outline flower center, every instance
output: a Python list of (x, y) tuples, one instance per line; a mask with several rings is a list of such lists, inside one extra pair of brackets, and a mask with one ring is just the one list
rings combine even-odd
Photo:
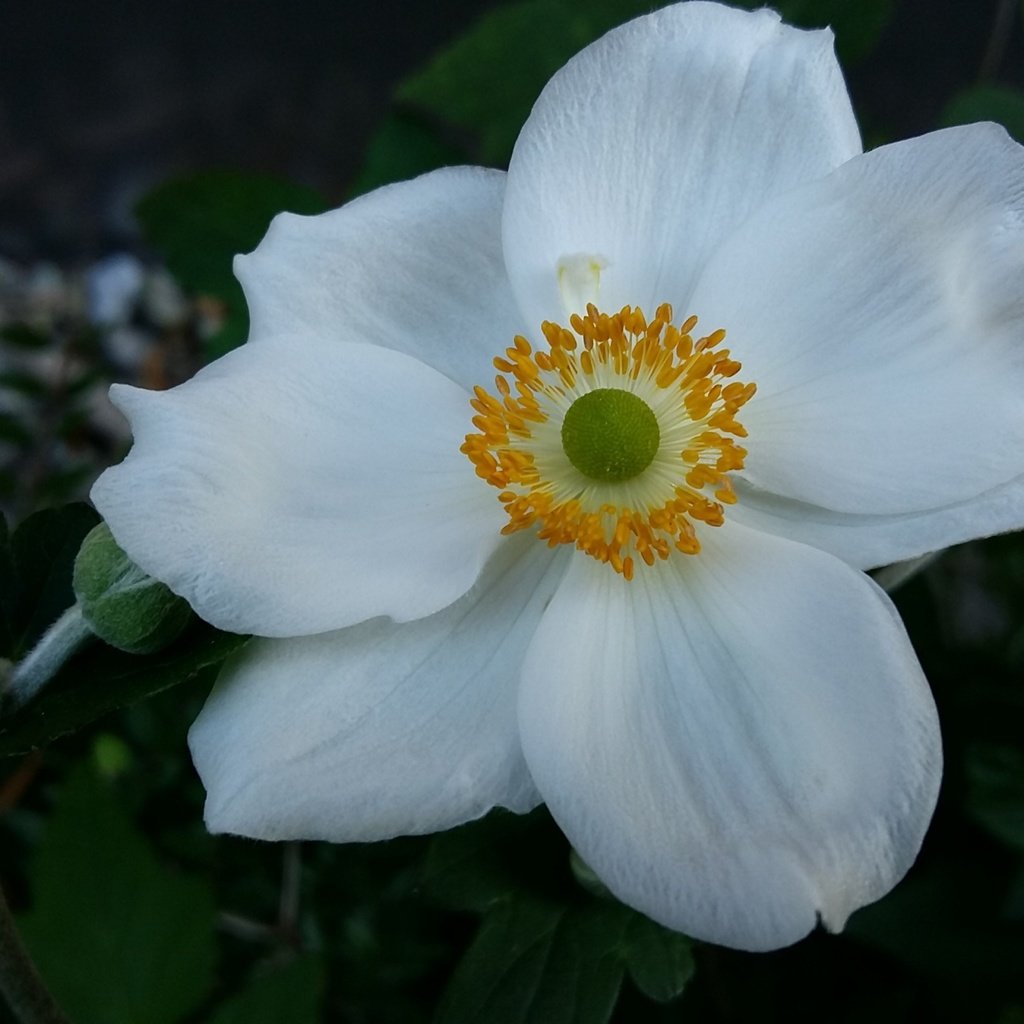
[(649, 324), (640, 309), (628, 306), (610, 316), (590, 305), (585, 316), (572, 315), (569, 329), (548, 321), (540, 325), (548, 350), (537, 350), (522, 336), (496, 360), (495, 395), (477, 386), (472, 401), (476, 433), (467, 434), (461, 449), (475, 465), (477, 475), (496, 488), (509, 517), (504, 534), (537, 525), (538, 537), (552, 546), (568, 542), (631, 580), (637, 561), (650, 565), (676, 551), (694, 555), (701, 550), (695, 527), (716, 527), (724, 523), (724, 506), (737, 500), (728, 474), (743, 467), (746, 451), (726, 435), (747, 436), (734, 414), (754, 395), (757, 386), (728, 380), (741, 368), (722, 345), (724, 329), (694, 340), (695, 316), (675, 327), (670, 305), (662, 304)]
[(635, 478), (651, 464), (658, 450), (660, 434), (657, 418), (647, 404), (633, 393), (619, 388), (597, 388), (578, 397), (565, 413), (561, 428), (561, 439), (564, 451), (572, 465), (588, 478), (599, 481), (620, 482)]

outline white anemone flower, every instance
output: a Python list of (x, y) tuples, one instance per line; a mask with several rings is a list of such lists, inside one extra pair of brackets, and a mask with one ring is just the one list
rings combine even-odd
[(278, 216), (261, 246), (235, 264), (251, 308), (251, 340), (167, 394), (117, 387), (112, 397), (134, 427), (134, 450), (98, 482), (92, 496), (127, 553), (218, 627), (259, 636), (228, 663), (189, 737), (211, 830), (267, 839), (367, 840), (446, 829), (501, 806), (522, 813), (544, 801), (574, 847), (616, 897), (671, 928), (727, 946), (760, 951), (795, 942), (821, 921), (830, 930), (893, 887), (915, 858), (934, 807), (941, 773), (940, 733), (930, 692), (893, 604), (863, 570), (1024, 525), (1024, 151), (992, 124), (949, 129), (864, 154), (829, 33), (786, 28), (775, 15), (689, 1), (626, 24), (585, 49), (550, 80), (519, 137), (508, 172), (454, 167), (376, 191), (322, 217)]

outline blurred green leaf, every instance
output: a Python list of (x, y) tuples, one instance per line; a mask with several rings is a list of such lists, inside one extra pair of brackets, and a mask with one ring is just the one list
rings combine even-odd
[[(397, 101), (467, 134), (466, 158), (498, 166), (507, 163), (516, 138), (536, 98), (550, 77), (580, 50), (608, 30), (653, 9), (641, 0), (598, 0), (585, 6), (568, 0), (523, 0), (489, 11), (472, 28), (435, 56), (424, 70), (404, 82), (397, 92)], [(789, 22), (806, 27), (833, 26), (840, 58), (853, 64), (872, 51), (895, 9), (895, 0), (783, 0), (775, 5)], [(387, 147), (399, 143), (402, 134), (393, 125), (380, 141), (376, 159), (388, 166), (400, 164)], [(389, 170), (379, 171), (367, 181), (394, 180)], [(753, 9), (763, 6), (760, 0), (741, 0), (740, 5)], [(438, 165), (428, 156), (424, 166), (413, 165), (412, 172)], [(401, 169), (396, 176), (409, 176)], [(416, 145), (426, 146), (421, 137)]]
[(994, 121), (1003, 125), (1012, 137), (1024, 144), (1024, 91), (996, 85), (983, 85), (967, 89), (954, 97), (943, 113), (941, 123), (946, 126), (974, 123), (982, 121)]
[(96, 477), (96, 466), (84, 460), (81, 465), (73, 465), (65, 469), (51, 470), (39, 484), (36, 492), (35, 499), (37, 503), (63, 504), (68, 502), (88, 488), (88, 484)]
[(39, 378), (32, 374), (21, 370), (7, 370), (0, 373), (0, 387), (15, 391), (28, 397), (37, 398), (47, 393), (47, 387)]
[(258, 973), (242, 993), (223, 1004), (215, 1014), (207, 1020), (208, 1024), (315, 1024), (322, 1019), (320, 1009), (324, 979), (324, 966), (318, 958), (307, 956), (295, 960), (286, 966)]
[(624, 935), (623, 952), (630, 976), (640, 991), (657, 1002), (667, 1002), (679, 996), (694, 974), (695, 966), (692, 954), (692, 940), (687, 936), (668, 930), (640, 914), (629, 911), (631, 916)]
[[(806, 28), (831, 27), (835, 34), (837, 55), (842, 63), (852, 65), (864, 59), (875, 47), (883, 31), (889, 23), (895, 10), (897, 0), (780, 0), (770, 6), (779, 11), (787, 23)], [(741, 5), (752, 9), (765, 6), (759, 2), (745, 0)]]
[(968, 785), (967, 808), (971, 816), (1001, 841), (1024, 852), (1024, 750), (1006, 745), (986, 743), (974, 743), (966, 751), (966, 766)]
[(613, 905), (596, 904), (580, 909), (524, 898), (505, 900), (488, 913), (475, 940), (454, 974), (437, 1014), (437, 1024), (467, 1024), (486, 1020), (490, 1024), (601, 1024), (609, 1019), (615, 1004), (624, 971), (618, 949), (624, 927)]
[(44, 630), (58, 619), (63, 612), (74, 604), (71, 581), (73, 563), (83, 539), (100, 518), (87, 504), (79, 503), (38, 512), (27, 518), (15, 531), (11, 539), (12, 578), (8, 587), (0, 591), (0, 604), (11, 628), (11, 645), (5, 653), (14, 660), (21, 657)]
[(540, 1020), (548, 1024), (602, 1024), (611, 1017), (626, 969), (643, 994), (662, 1003), (680, 995), (693, 973), (690, 939), (667, 931), (621, 904), (600, 899), (568, 904), (521, 893), (499, 901), (486, 913), (476, 938), (455, 973), (438, 1010), (437, 1024), (487, 1021), (491, 1024), (529, 1024)]
[(187, 681), (206, 670), (212, 670), (247, 641), (247, 637), (221, 632), (197, 620), (170, 646), (155, 654), (144, 656), (129, 655), (106, 646), (97, 640), (71, 659), (37, 697), (14, 713), (0, 718), (0, 756), (22, 753), (44, 746), (60, 736), (77, 730), (109, 712)]
[(537, 889), (547, 882), (556, 892), (560, 884), (572, 882), (564, 870), (568, 846), (545, 810), (539, 809), (525, 816), (497, 810), (482, 819), (436, 835), (431, 841), (421, 876), (424, 895), (439, 905), (454, 909), (480, 912), (526, 888)]
[(211, 171), (173, 180), (155, 188), (138, 203), (136, 213), (147, 241), (163, 255), (172, 272), (186, 289), (223, 299), (228, 309), (228, 322), (215, 344), (219, 354), (245, 339), (248, 322), (244, 296), (232, 272), (233, 256), (256, 248), (274, 215), (285, 210), (306, 215), (321, 212), (327, 207), (320, 195), (307, 188), (269, 176), (226, 171)]
[(432, 840), (421, 876), (422, 891), (429, 900), (454, 909), (477, 911), (484, 915), (477, 937), (455, 973), (438, 1012), (440, 1024), (482, 1020), (503, 1024), (522, 1021), (577, 1022), (606, 1021), (611, 1013), (623, 977), (627, 969), (638, 989), (653, 1000), (666, 1001), (680, 994), (693, 973), (690, 939), (669, 931), (611, 899), (593, 898), (573, 880), (567, 843), (544, 808), (524, 816), (495, 811), (483, 819), (440, 834)]
[(103, 733), (95, 737), (92, 746), (92, 757), (96, 772), (105, 781), (110, 781), (123, 775), (133, 765), (133, 755), (130, 746), (118, 736), (111, 733)]
[(213, 980), (215, 907), (212, 895), (203, 882), (169, 873), (156, 860), (119, 805), (111, 789), (87, 769), (78, 768), (65, 784), (31, 868), (32, 909), (22, 920), (22, 933), (50, 989), (72, 1018), (85, 1024), (173, 1024), (202, 1001)]
[(16, 577), (10, 542), (9, 530), (5, 516), (0, 512), (0, 655), (8, 655), (13, 649), (14, 614), (15, 610), (13, 601)]
[(19, 448), (24, 448), (30, 445), (33, 440), (32, 432), (15, 416), (5, 412), (0, 412), (0, 442), (12, 444)]
[[(996, 909), (1004, 903), (1009, 881), (1008, 872), (993, 870), (990, 862), (983, 871), (979, 863), (947, 851), (944, 855), (916, 870), (883, 899), (856, 912), (847, 924), (844, 934), (884, 951), (895, 960), (929, 977), (943, 998), (958, 998), (968, 1007), (984, 993), (986, 998), (1024, 993), (1024, 973), (1019, 969), (1024, 960), (1024, 930), (1001, 918)], [(982, 1017), (957, 1017), (952, 1019), (986, 1019)]]
[(0, 328), (0, 340), (13, 347), (25, 349), (39, 349), (47, 346), (51, 340), (48, 334), (26, 324), (14, 323)]
[(372, 137), (367, 148), (362, 169), (352, 188), (353, 194), (359, 195), (385, 184), (409, 179), (442, 166), (463, 163), (467, 160), (467, 152), (442, 138), (437, 130), (407, 113), (399, 111), (386, 117)]
[(422, 72), (407, 80), (398, 90), (397, 99), (474, 135), (477, 149), (469, 155), (478, 162), (500, 165), (506, 163), (520, 129), (544, 84), (570, 57), (607, 30), (651, 8), (640, 0), (597, 0), (585, 6), (567, 0), (526, 0), (497, 8), (480, 19), (474, 27), (437, 55)]

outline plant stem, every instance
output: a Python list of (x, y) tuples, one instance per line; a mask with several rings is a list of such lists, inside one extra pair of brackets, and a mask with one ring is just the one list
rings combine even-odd
[(0, 992), (21, 1024), (70, 1024), (70, 1020), (61, 1010), (45, 986), (18, 933), (2, 889), (0, 889)]
[(80, 607), (76, 604), (66, 611), (43, 635), (29, 654), (13, 668), (5, 694), (15, 707), (22, 705), (32, 698), (57, 672), (67, 659), (86, 641), (94, 635), (82, 616)]

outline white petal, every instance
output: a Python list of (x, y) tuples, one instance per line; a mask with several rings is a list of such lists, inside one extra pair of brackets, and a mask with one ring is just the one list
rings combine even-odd
[(828, 177), (776, 199), (731, 236), (708, 267), (694, 297), (694, 310), (709, 327), (726, 327), (732, 354), (744, 364), (740, 378), (757, 382), (758, 394), (742, 411), (749, 452), (744, 477), (762, 490), (837, 511), (873, 515), (927, 512), (969, 500), (1024, 474), (1024, 150), (996, 126), (984, 124), (952, 129), (887, 147), (854, 159)]
[(279, 334), (310, 333), (331, 342), (364, 341), (405, 352), (436, 368), (467, 388), (493, 381), (492, 359), (524, 331), (504, 270), (500, 237), (500, 221), (505, 175), (497, 171), (463, 167), (443, 169), (410, 181), (379, 189), (333, 212), (311, 217), (284, 213), (275, 218), (264, 240), (253, 253), (235, 258), (235, 272), (242, 284), (250, 310), (252, 341)]
[(601, 275), (599, 305), (609, 311), (628, 303), (642, 306), (650, 315), (657, 304), (670, 300), (684, 313), (697, 272), (721, 237), (771, 196), (826, 173), (860, 151), (859, 135), (828, 31), (805, 32), (782, 25), (772, 11), (749, 13), (714, 4), (694, 2), (673, 5), (618, 28), (581, 52), (548, 82), (519, 138), (510, 164), (503, 225), (506, 261), (514, 288), (531, 327), (546, 318), (564, 321), (556, 272), (562, 259), (587, 256), (607, 264)]
[(867, 578), (823, 552), (729, 524), (700, 533), (705, 549), (697, 556), (672, 558), (627, 585), (605, 567), (578, 557), (549, 607), (526, 657), (520, 718), (524, 751), (537, 787), (574, 847), (617, 897), (667, 926), (695, 937), (743, 949), (766, 950), (795, 942), (821, 921), (837, 931), (852, 911), (884, 894), (913, 862), (933, 809), (941, 772), (941, 748), (933, 700), (889, 598)]
[(966, 541), (1019, 529), (1024, 523), (1024, 479), (1024, 475), (1004, 485), (962, 502), (923, 512), (889, 515), (864, 515), (836, 512), (752, 489), (741, 481), (738, 485), (739, 503), (729, 510), (731, 520), (826, 550), (857, 568), (868, 569), (916, 558)]
[(444, 829), (479, 816), (495, 805), (525, 812), (540, 802), (521, 754), (515, 711), (523, 652), (566, 564), (531, 537), (507, 539), (472, 590), (450, 607), (429, 618), (401, 625), (378, 619), (335, 633), (299, 639), (254, 641), (226, 666), (214, 691), (189, 734), (193, 758), (208, 792), (206, 820), (210, 830), (267, 839), (371, 840)]
[(505, 517), (492, 489), (481, 482), (459, 448), (473, 415), (466, 392), (445, 377), (409, 356), (368, 344), (326, 345), (313, 336), (282, 338), (240, 348), (168, 393), (117, 387), (111, 396), (131, 421), (136, 443), (124, 463), (103, 473), (91, 495), (120, 544), (138, 564), (187, 600), (203, 618), (222, 629), (271, 636), (299, 636), (338, 628), (382, 614), (406, 620), (435, 612), (466, 592), (497, 543)]

